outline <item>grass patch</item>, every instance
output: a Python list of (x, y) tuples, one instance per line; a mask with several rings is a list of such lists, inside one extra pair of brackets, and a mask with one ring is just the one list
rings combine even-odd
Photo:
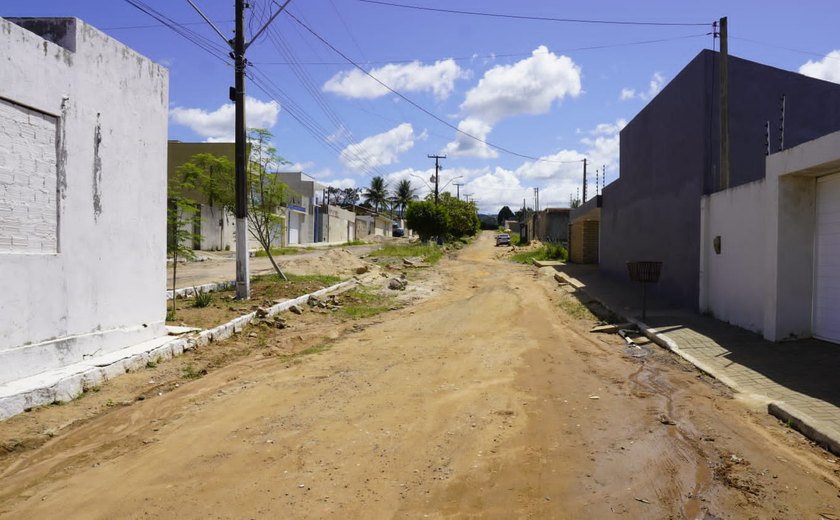
[(551, 244), (549, 243), (537, 249), (529, 251), (522, 252), (511, 256), (511, 260), (519, 263), (528, 264), (533, 263), (534, 260), (555, 260), (566, 261), (568, 258), (568, 252), (565, 247), (559, 244)]
[(573, 297), (567, 296), (563, 296), (559, 303), (559, 307), (570, 316), (576, 319), (580, 319), (597, 320), (597, 317), (583, 304)]
[(371, 257), (389, 257), (393, 258), (422, 257), (424, 261), (430, 264), (434, 264), (438, 262), (443, 255), (441, 248), (434, 244), (427, 244), (418, 243), (409, 245), (391, 244), (386, 245), (370, 254)]
[(523, 242), (519, 233), (510, 233), (511, 245), (514, 246), (518, 246), (522, 244)]
[(352, 319), (358, 319), (370, 317), (386, 311), (390, 309), (393, 297), (376, 294), (372, 289), (362, 286), (353, 289), (344, 293), (343, 298), (344, 302), (339, 312), (347, 318)]
[(339, 247), (354, 246), (360, 245), (364, 245), (367, 243), (361, 240), (351, 240), (353, 241), (349, 241), (339, 244)]

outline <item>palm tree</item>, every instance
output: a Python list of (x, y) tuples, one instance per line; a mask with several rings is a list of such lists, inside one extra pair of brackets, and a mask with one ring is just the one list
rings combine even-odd
[(373, 205), (375, 211), (378, 213), (380, 206), (384, 206), (388, 199), (388, 191), (387, 186), (384, 180), (381, 176), (376, 176), (371, 179), (370, 187), (368, 187), (364, 195), (364, 199), (366, 203)]
[(411, 184), (410, 180), (406, 179), (402, 179), (398, 184), (393, 199), (394, 203), (399, 210), (400, 217), (402, 218), (408, 203), (415, 199), (415, 191)]

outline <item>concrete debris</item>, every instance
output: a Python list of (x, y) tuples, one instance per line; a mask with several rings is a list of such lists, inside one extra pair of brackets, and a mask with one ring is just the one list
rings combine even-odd
[(388, 284), (388, 288), (392, 290), (405, 290), (407, 283), (405, 280), (395, 278), (390, 280)]
[(297, 315), (299, 315), (303, 314), (303, 309), (298, 305), (292, 305), (289, 309), (289, 311)]
[(268, 316), (268, 309), (264, 307), (258, 307), (256, 310), (256, 317), (259, 318), (264, 318)]

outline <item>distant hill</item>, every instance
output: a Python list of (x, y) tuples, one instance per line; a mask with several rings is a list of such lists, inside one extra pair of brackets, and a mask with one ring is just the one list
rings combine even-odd
[(489, 214), (483, 214), (479, 213), (478, 215), (481, 225), (481, 229), (497, 229), (498, 227), (497, 219), (497, 215)]

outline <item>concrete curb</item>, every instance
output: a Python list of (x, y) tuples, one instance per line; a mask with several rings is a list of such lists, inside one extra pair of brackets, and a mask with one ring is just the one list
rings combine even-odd
[(601, 300), (594, 297), (585, 290), (585, 285), (559, 271), (554, 278), (560, 283), (567, 283), (590, 298), (619, 316), (622, 320), (630, 322), (637, 326), (644, 335), (653, 342), (681, 357), (700, 371), (720, 382), (735, 392), (743, 395), (757, 402), (766, 403), (769, 414), (789, 424), (806, 437), (836, 455), (840, 456), (840, 432), (831, 426), (805, 413), (793, 406), (783, 401), (774, 401), (763, 395), (753, 393), (743, 388), (731, 378), (681, 349), (677, 343), (663, 333), (637, 319), (624, 316), (612, 309)]
[[(174, 338), (162, 337), (124, 348), (114, 352), (20, 380), (0, 385), (0, 421), (35, 407), (57, 402), (70, 401), (107, 380), (122, 374), (144, 368), (148, 362), (157, 362), (170, 359), (192, 349), (225, 339), (240, 331), (256, 317), (256, 312), (251, 312), (214, 328)], [(358, 280), (353, 279), (274, 305), (267, 309), (267, 316), (273, 316), (296, 305), (305, 304), (310, 298), (346, 289), (356, 284)]]
[[(227, 290), (236, 287), (236, 280), (232, 280), (230, 281), (204, 284), (193, 287), (179, 288), (175, 290), (175, 296), (182, 298), (195, 295), (196, 289), (200, 292), (211, 292)], [(166, 299), (170, 301), (173, 297), (173, 290), (166, 290)]]

